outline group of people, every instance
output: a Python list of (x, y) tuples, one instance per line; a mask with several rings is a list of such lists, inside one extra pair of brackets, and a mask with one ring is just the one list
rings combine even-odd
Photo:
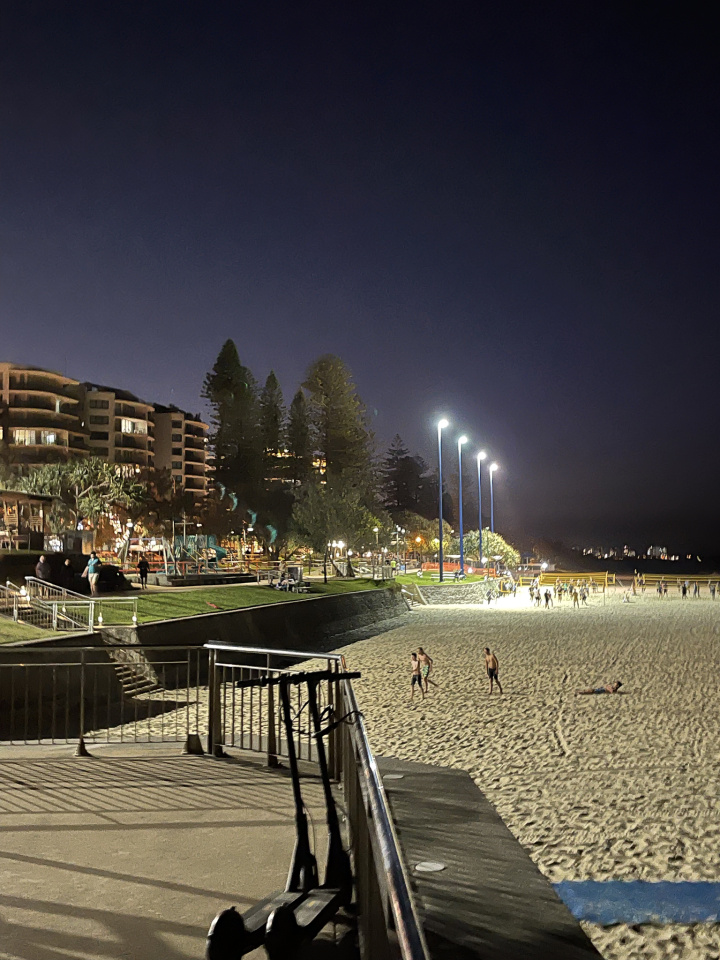
[[(418, 686), (423, 699), (429, 691), (429, 685), (439, 686), (431, 677), (434, 667), (433, 658), (426, 653), (422, 647), (418, 647), (417, 651), (411, 652), (411, 701), (415, 697), (415, 687)], [(495, 683), (502, 695), (502, 688), (499, 678), (499, 664), (497, 656), (485, 647), (485, 667), (489, 682), (489, 692), (493, 693)]]
[[(95, 596), (99, 595), (99, 583), (101, 562), (96, 552), (92, 551), (86, 566), (81, 576), (88, 579), (91, 595)], [(73, 590), (75, 585), (75, 570), (69, 558), (64, 561), (61, 569), (59, 579), (59, 585), (68, 590)], [(53, 579), (52, 568), (45, 554), (39, 557), (35, 567), (35, 577), (47, 583), (54, 583)]]
[(590, 594), (590, 585), (585, 581), (570, 582), (566, 583), (558, 581), (551, 587), (547, 585), (542, 590), (537, 579), (529, 588), (530, 599), (538, 608), (544, 604), (545, 608), (553, 607), (556, 600), (559, 604), (565, 596), (572, 602), (573, 606), (587, 605), (587, 601)]
[[(411, 702), (414, 698), (415, 686), (419, 688), (422, 698), (429, 692), (429, 684), (439, 686), (430, 676), (434, 668), (434, 660), (426, 653), (422, 647), (418, 647), (417, 652), (413, 651), (411, 655)], [(489, 683), (489, 693), (493, 694), (495, 684), (502, 695), (503, 691), (499, 677), (499, 662), (496, 654), (487, 646), (484, 650), (484, 664)], [(575, 696), (588, 695), (615, 694), (619, 692), (623, 685), (622, 681), (617, 680), (601, 687), (580, 689), (575, 691)]]

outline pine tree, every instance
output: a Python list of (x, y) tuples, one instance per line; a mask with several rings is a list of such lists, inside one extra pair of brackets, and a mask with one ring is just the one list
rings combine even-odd
[(310, 430), (306, 400), (303, 392), (300, 388), (293, 398), (289, 412), (287, 435), (288, 450), (291, 455), (290, 466), (290, 479), (297, 483), (305, 480), (310, 474), (312, 462), (312, 449), (310, 439)]
[(309, 369), (303, 386), (308, 394), (308, 410), (312, 441), (315, 451), (324, 459), (328, 477), (338, 476), (347, 470), (358, 472), (368, 472), (371, 464), (371, 439), (366, 424), (365, 408), (357, 394), (349, 369), (339, 357), (332, 355), (324, 355), (314, 362)]
[(274, 371), (271, 371), (267, 378), (259, 399), (259, 425), (261, 441), (265, 452), (275, 454), (283, 447), (285, 414), (282, 391)]
[(429, 481), (425, 476), (427, 466), (421, 458), (410, 456), (400, 436), (395, 435), (383, 462), (381, 471), (383, 503), (392, 515), (405, 510), (415, 513), (423, 513), (430, 509), (430, 517), (434, 508), (428, 501)]
[(262, 479), (261, 439), (257, 428), (258, 416), (257, 384), (250, 370), (241, 364), (235, 343), (228, 339), (223, 346), (212, 370), (205, 379), (201, 396), (210, 403), (212, 432), (210, 438), (215, 454), (215, 476), (219, 483), (240, 497), (244, 503), (251, 503)]

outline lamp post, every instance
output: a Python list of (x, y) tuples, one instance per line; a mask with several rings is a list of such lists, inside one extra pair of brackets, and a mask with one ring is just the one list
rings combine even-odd
[(439, 549), (438, 553), (439, 565), (439, 581), (443, 583), (444, 577), (443, 550), (443, 493), (442, 470), (442, 430), (450, 425), (447, 419), (444, 418), (439, 421), (437, 426), (438, 432), (438, 452), (439, 474)]
[(479, 524), (479, 561), (482, 566), (483, 548), (482, 508), (482, 496), (481, 467), (482, 461), (486, 459), (487, 453), (483, 450), (477, 453), (478, 496), (479, 500), (478, 508)]
[(494, 462), (489, 465), (490, 491), (490, 528), (492, 533), (494, 533), (494, 512), (493, 489), (493, 474), (498, 468), (498, 464)]
[(464, 434), (458, 440), (458, 456), (459, 478), (459, 525), (460, 547), (460, 575), (464, 574), (464, 557), (463, 534), (463, 508), (462, 485), (462, 448), (463, 444), (467, 443), (468, 439)]

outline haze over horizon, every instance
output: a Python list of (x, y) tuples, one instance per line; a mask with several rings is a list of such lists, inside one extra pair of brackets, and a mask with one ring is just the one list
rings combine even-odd
[(274, 368), (289, 402), (312, 358), (335, 352), (349, 364), (382, 448), (397, 434), (434, 466), (436, 418), (451, 418), (445, 456), (452, 465), (454, 438), (462, 431), (501, 464), (495, 485), (497, 529), (509, 536), (643, 548), (660, 542), (674, 552), (719, 553), (716, 349), (720, 283), (716, 263), (720, 237), (717, 28), (709, 12), (656, 8), (651, 17), (632, 5), (437, 4), (270, 6), (200, 5), (184, 0), (99, 5), (32, 1), (5, 5), (0, 36), (0, 188), (4, 253), (0, 265), (1, 357), (128, 389), (146, 399), (198, 411), (202, 381), (228, 336), (259, 380)]

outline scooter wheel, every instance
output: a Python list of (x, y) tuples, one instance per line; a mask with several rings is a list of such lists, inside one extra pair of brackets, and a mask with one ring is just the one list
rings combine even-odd
[(206, 942), (205, 960), (236, 960), (245, 954), (245, 925), (242, 917), (233, 906), (219, 913), (213, 921), (209, 930)]
[(276, 907), (268, 919), (266, 927), (265, 947), (269, 960), (288, 960), (295, 955), (300, 945), (301, 933), (293, 909), (286, 905)]

